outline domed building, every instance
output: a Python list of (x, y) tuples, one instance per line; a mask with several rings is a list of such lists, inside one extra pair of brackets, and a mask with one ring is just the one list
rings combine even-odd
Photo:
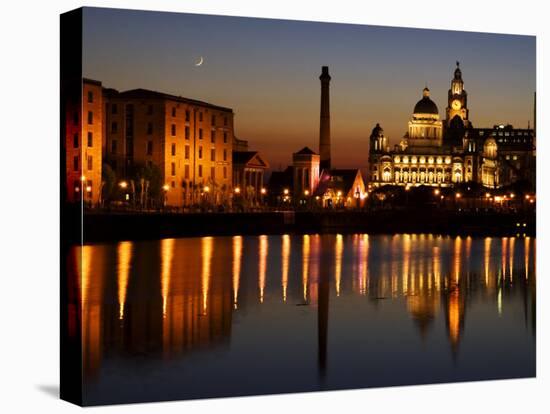
[(369, 161), (369, 182), (370, 186), (390, 185), (415, 186), (426, 185), (440, 187), (449, 187), (464, 182), (477, 182), (489, 188), (495, 188), (512, 183), (518, 180), (527, 180), (534, 183), (535, 160), (534, 145), (534, 129), (515, 129), (510, 125), (496, 125), (492, 128), (473, 128), (467, 106), (467, 95), (462, 77), (462, 72), (457, 62), (449, 91), (445, 120), (440, 120), (438, 105), (430, 98), (430, 91), (426, 85), (422, 92), (422, 97), (414, 106), (412, 116), (408, 123), (408, 129), (400, 143), (392, 149), (382, 127), (377, 123), (370, 136)]
[(417, 102), (414, 108), (412, 118), (408, 124), (408, 131), (405, 137), (409, 146), (440, 146), (442, 142), (442, 123), (439, 119), (439, 112), (436, 104), (430, 99), (430, 90), (426, 86), (423, 90), (423, 98)]

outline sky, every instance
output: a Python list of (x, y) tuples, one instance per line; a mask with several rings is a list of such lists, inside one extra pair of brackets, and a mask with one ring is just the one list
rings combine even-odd
[[(536, 89), (536, 40), (534, 36), (497, 34), (342, 24), (96, 8), (85, 8), (83, 35), (83, 76), (101, 81), (104, 86), (122, 90), (144, 88), (201, 100), (232, 108), (235, 114), (235, 136), (249, 141), (249, 149), (260, 151), (273, 170), (282, 169), (291, 163), (293, 153), (307, 146), (318, 152), (321, 66), (327, 65), (332, 79), (330, 86), (332, 165), (337, 168), (364, 168), (367, 163), (370, 132), (379, 122), (392, 144), (398, 143), (404, 135), (415, 104), (422, 96), (422, 89), (427, 85), (443, 119), (447, 102), (447, 94), (457, 61), (459, 61), (468, 98), (469, 117), (474, 127), (489, 127), (505, 122), (525, 129), (529, 121), (533, 124), (533, 94)], [(201, 56), (205, 59), (201, 66), (194, 66)]]

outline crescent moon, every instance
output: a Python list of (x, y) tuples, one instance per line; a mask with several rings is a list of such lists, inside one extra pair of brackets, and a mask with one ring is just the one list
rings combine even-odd
[(195, 66), (201, 66), (203, 64), (204, 60), (202, 56), (200, 56), (199, 62), (196, 63)]

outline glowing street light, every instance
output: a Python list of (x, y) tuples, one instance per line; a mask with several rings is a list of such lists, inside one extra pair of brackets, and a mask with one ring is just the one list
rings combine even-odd
[(121, 181), (119, 184), (119, 185), (122, 189), (126, 189), (128, 185), (129, 184), (125, 181)]
[(490, 193), (486, 192), (488, 193), (485, 193), (485, 196), (487, 199), (491, 197)]
[(239, 194), (241, 191), (240, 187), (236, 187), (234, 190), (235, 194)]
[(341, 197), (342, 196), (342, 192), (340, 191), (337, 192), (337, 197)]
[(169, 186), (168, 184), (164, 184), (166, 185), (162, 185), (164, 186), (162, 187), (165, 192), (167, 192), (169, 190)]
[(309, 195), (309, 190), (306, 189), (304, 192), (304, 195), (307, 196)]
[(462, 194), (461, 196), (461, 193), (457, 192), (455, 195), (455, 196), (457, 199), (461, 198)]
[(86, 186), (86, 192), (89, 193), (92, 191), (92, 187), (90, 186)]
[(205, 193), (208, 193), (210, 190), (209, 186), (204, 186), (204, 187), (203, 189)]
[(285, 195), (288, 195), (289, 193), (289, 191), (286, 187), (283, 191), (284, 196)]
[(436, 195), (436, 196), (440, 194), (440, 190), (439, 189), (435, 189), (434, 191), (434, 195)]
[(266, 188), (261, 188), (261, 189), (260, 191), (262, 195), (265, 195), (267, 192)]
[(514, 193), (510, 193), (510, 198), (514, 198), (515, 196), (515, 194)]

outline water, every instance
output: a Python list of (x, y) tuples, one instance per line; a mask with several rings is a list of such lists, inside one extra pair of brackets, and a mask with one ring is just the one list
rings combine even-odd
[(292, 235), (185, 238), (85, 246), (70, 253), (82, 260), (80, 292), (85, 404), (97, 404), (307, 391), (489, 379), (528, 377), (535, 376), (535, 238), (459, 238), (430, 235), (396, 235), (378, 236), (359, 234), (351, 235)]

